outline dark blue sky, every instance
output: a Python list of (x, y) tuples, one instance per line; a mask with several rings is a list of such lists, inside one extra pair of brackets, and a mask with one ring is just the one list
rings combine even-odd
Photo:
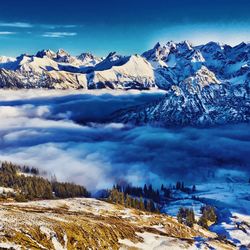
[(158, 41), (165, 42), (169, 40), (179, 41), (188, 40), (196, 44), (214, 40), (231, 44), (235, 44), (243, 40), (250, 41), (250, 0), (206, 0), (181, 0), (177, 1), (161, 0), (156, 1), (142, 0), (94, 0), (90, 1), (70, 0), (35, 0), (13, 0), (1, 2), (0, 31), (0, 54), (11, 55), (17, 55), (24, 52), (33, 53), (38, 50), (45, 48), (57, 49), (64, 48), (75, 54), (85, 51), (92, 52), (99, 55), (105, 55), (110, 51), (116, 51), (123, 54), (140, 53), (151, 47)]

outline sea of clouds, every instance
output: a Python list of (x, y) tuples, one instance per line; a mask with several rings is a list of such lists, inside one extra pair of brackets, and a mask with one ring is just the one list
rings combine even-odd
[(46, 171), (48, 176), (55, 174), (58, 180), (65, 181), (72, 181), (87, 186), (91, 191), (112, 186), (116, 182), (124, 181), (136, 185), (141, 185), (145, 183), (151, 183), (155, 185), (172, 183), (179, 179), (191, 184), (207, 181), (214, 181), (222, 179), (247, 180), (250, 176), (249, 156), (250, 152), (250, 126), (246, 124), (231, 125), (209, 128), (194, 128), (190, 127), (174, 129), (146, 126), (136, 127), (129, 125), (109, 123), (104, 123), (106, 118), (119, 109), (134, 105), (138, 105), (161, 98), (164, 93), (160, 92), (149, 93), (145, 92), (126, 92), (116, 93), (90, 92), (86, 93), (76, 92), (50, 91), (7, 91), (1, 90), (0, 95), (0, 160), (6, 160), (37, 167), (42, 170)]

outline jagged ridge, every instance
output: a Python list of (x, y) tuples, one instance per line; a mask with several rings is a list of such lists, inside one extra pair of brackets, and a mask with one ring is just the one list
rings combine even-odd
[(234, 47), (213, 42), (204, 45), (194, 46), (186, 41), (179, 43), (169, 42), (164, 45), (156, 44), (154, 48), (140, 55), (125, 56), (117, 55), (114, 51), (105, 58), (99, 58), (87, 53), (74, 57), (64, 50), (60, 50), (56, 53), (50, 50), (43, 50), (32, 56), (22, 55), (16, 58), (0, 57), (0, 88), (36, 88), (73, 89), (98, 89), (102, 88), (121, 89), (149, 89), (155, 87), (168, 91), (166, 97), (158, 103), (119, 112), (115, 114), (113, 121), (119, 121), (137, 123), (159, 123), (167, 125), (181, 125), (192, 124), (199, 125), (249, 121), (250, 57), (250, 44), (242, 43)]

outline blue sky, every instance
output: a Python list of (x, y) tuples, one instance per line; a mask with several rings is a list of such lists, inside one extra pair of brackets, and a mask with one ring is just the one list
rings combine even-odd
[(49, 48), (55, 50), (63, 48), (75, 55), (85, 51), (103, 56), (114, 50), (122, 54), (140, 53), (152, 47), (157, 41), (164, 42), (171, 40), (177, 41), (188, 40), (196, 44), (204, 43), (213, 40), (234, 45), (242, 41), (250, 41), (250, 17), (249, 13), (250, 5), (250, 0), (205, 0), (160, 0), (156, 1), (148, 0), (94, 0), (90, 1), (80, 0), (41, 0), (34, 1), (28, 0), (14, 0), (1, 2), (0, 31), (0, 54), (15, 56), (21, 53), (34, 53), (38, 50)]

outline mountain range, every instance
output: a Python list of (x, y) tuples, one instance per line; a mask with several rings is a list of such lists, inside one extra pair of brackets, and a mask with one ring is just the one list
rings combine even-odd
[(155, 88), (166, 90), (166, 96), (157, 102), (118, 111), (113, 115), (112, 120), (119, 122), (129, 122), (138, 124), (147, 123), (158, 123), (166, 125), (190, 125), (221, 124), (231, 122), (241, 122), (249, 121), (250, 109), (249, 91), (250, 87), (250, 43), (242, 43), (234, 47), (214, 42), (210, 42), (204, 45), (194, 46), (190, 42), (185, 41), (179, 43), (169, 42), (163, 45), (158, 43), (151, 49), (140, 55), (122, 56), (112, 51), (106, 58), (97, 57), (89, 53), (83, 53), (78, 56), (73, 56), (61, 49), (57, 53), (50, 50), (43, 50), (34, 55), (28, 55), (24, 54), (16, 58), (0, 56), (0, 88), (38, 88), (61, 89), (100, 89), (104, 88), (115, 89), (137, 89), (141, 90)]
[(202, 88), (211, 84), (216, 84), (229, 83), (235, 85), (244, 84), (248, 85), (250, 77), (250, 44), (242, 43), (234, 47), (213, 42), (211, 42), (205, 45), (193, 46), (186, 41), (178, 43), (170, 42), (163, 45), (157, 43), (153, 49), (145, 52), (141, 55), (122, 56), (112, 51), (106, 58), (97, 57), (89, 53), (83, 53), (78, 56), (73, 56), (61, 49), (56, 52), (49, 50), (43, 50), (38, 52), (34, 55), (23, 54), (16, 58), (0, 56), (0, 84), (1, 88), (29, 88), (82, 89), (108, 88), (115, 89), (132, 89), (130, 88), (142, 89), (155, 87), (168, 90), (173, 86), (179, 86), (185, 84), (194, 89), (198, 87)]
[(234, 47), (227, 45), (223, 45), (213, 42), (199, 46), (192, 46), (186, 41), (178, 44), (170, 42), (163, 46), (158, 43), (152, 50), (145, 52), (142, 56), (148, 60), (154, 69), (156, 84), (160, 88), (167, 90), (166, 96), (157, 102), (142, 106), (135, 107), (125, 110), (118, 111), (113, 117), (114, 121), (120, 122), (141, 124), (148, 123), (158, 124), (168, 126), (198, 125), (199, 126), (220, 124), (242, 122), (248, 122), (250, 115), (250, 101), (249, 97), (250, 83), (250, 44), (242, 43)]

